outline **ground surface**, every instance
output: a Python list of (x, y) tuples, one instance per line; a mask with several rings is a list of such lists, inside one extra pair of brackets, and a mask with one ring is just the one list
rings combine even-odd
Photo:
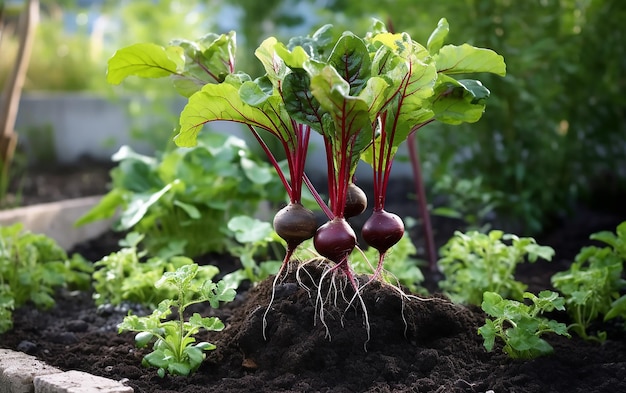
[[(511, 361), (497, 348), (493, 353), (486, 352), (476, 331), (484, 321), (485, 315), (478, 309), (454, 305), (438, 294), (423, 300), (403, 298), (390, 287), (373, 283), (362, 293), (370, 323), (369, 341), (360, 309), (328, 306), (324, 315), (328, 330), (321, 322), (315, 306), (315, 295), (298, 286), (288, 276), (277, 289), (277, 296), (267, 317), (267, 339), (263, 339), (262, 318), (269, 301), (271, 282), (266, 280), (250, 291), (239, 294), (235, 301), (217, 310), (197, 310), (206, 315), (216, 315), (226, 322), (226, 330), (199, 335), (199, 339), (215, 343), (219, 349), (212, 352), (197, 373), (190, 377), (158, 377), (155, 370), (141, 367), (141, 358), (146, 353), (134, 347), (132, 333), (117, 335), (115, 327), (128, 310), (123, 307), (95, 307), (88, 293), (60, 293), (55, 309), (43, 311), (25, 307), (15, 312), (15, 329), (0, 337), (0, 346), (26, 351), (62, 369), (76, 369), (118, 380), (123, 380), (137, 392), (380, 392), (554, 392), (626, 392), (626, 335), (621, 325), (607, 325), (610, 340), (602, 345), (554, 336), (546, 337), (555, 349), (554, 355), (530, 361)], [(612, 230), (626, 215), (622, 212), (583, 207), (540, 238), (540, 244), (553, 246), (558, 254), (554, 262), (523, 265), (517, 276), (535, 291), (549, 287), (549, 275), (565, 267), (580, 247), (589, 243), (588, 234), (603, 229)], [(75, 249), (93, 260), (115, 250), (116, 235), (108, 235)], [(202, 263), (223, 263), (218, 255)], [(311, 275), (318, 274), (311, 265)]]

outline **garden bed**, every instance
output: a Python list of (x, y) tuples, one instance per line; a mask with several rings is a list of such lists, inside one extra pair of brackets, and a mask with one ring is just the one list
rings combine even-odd
[[(278, 286), (276, 298), (268, 315), (267, 339), (263, 339), (262, 316), (269, 302), (271, 278), (247, 291), (241, 291), (234, 301), (217, 310), (193, 306), (194, 310), (206, 315), (218, 315), (227, 325), (222, 332), (202, 333), (198, 338), (218, 345), (197, 372), (189, 377), (158, 377), (155, 369), (142, 368), (141, 361), (145, 351), (135, 348), (132, 332), (118, 335), (116, 327), (131, 306), (96, 307), (89, 292), (59, 292), (56, 306), (46, 312), (26, 306), (14, 313), (14, 329), (0, 337), (0, 346), (25, 352), (63, 370), (79, 370), (123, 382), (138, 392), (408, 392), (601, 392), (626, 390), (626, 333), (619, 323), (603, 325), (610, 338), (604, 345), (556, 336), (546, 336), (555, 349), (554, 355), (532, 360), (511, 360), (497, 347), (491, 354), (485, 350), (476, 329), (484, 323), (485, 315), (479, 308), (455, 305), (437, 293), (422, 300), (402, 298), (395, 289), (375, 283), (362, 294), (369, 314), (370, 336), (368, 341), (362, 313), (352, 307), (343, 315), (344, 307), (326, 308), (327, 331), (315, 309), (315, 296), (298, 286), (291, 276)], [(518, 271), (518, 279), (529, 284), (529, 290), (535, 292), (550, 287), (549, 278), (554, 272), (564, 269), (582, 246), (590, 244), (588, 234), (602, 230), (613, 230), (626, 216), (623, 211), (607, 211), (597, 208), (581, 206), (574, 215), (564, 220), (538, 239), (539, 244), (553, 246), (557, 252), (554, 261), (522, 265)], [(108, 232), (96, 239), (79, 244), (72, 250), (94, 260), (118, 249), (117, 242), (122, 235)], [(198, 262), (214, 264), (227, 271), (233, 268), (233, 258), (220, 255), (209, 255)], [(390, 210), (415, 217), (414, 207), (408, 199), (390, 201)], [(434, 227), (439, 228), (438, 245), (451, 234), (451, 222), (437, 221)], [(555, 314), (554, 319), (566, 320), (565, 314)], [(434, 283), (437, 277), (429, 274), (427, 282)], [(60, 182), (62, 190), (69, 186)], [(415, 228), (411, 235), (419, 237)]]

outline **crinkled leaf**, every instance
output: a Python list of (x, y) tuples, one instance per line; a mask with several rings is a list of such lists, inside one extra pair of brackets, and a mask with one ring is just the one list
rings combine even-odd
[(177, 288), (185, 290), (185, 289), (189, 288), (191, 282), (196, 275), (198, 270), (198, 264), (187, 264), (189, 265), (184, 265), (172, 272), (165, 272), (161, 278), (155, 283), (155, 288), (160, 288), (165, 285), (170, 284)]
[(350, 32), (345, 32), (335, 45), (328, 60), (328, 64), (332, 66), (344, 80), (348, 82), (350, 87), (348, 95), (358, 95), (360, 91), (364, 88), (367, 81), (371, 75), (371, 62), (368, 51), (363, 40)]
[(506, 66), (503, 57), (490, 49), (480, 48), (475, 47), (468, 44), (464, 44), (459, 46), (453, 45), (446, 45), (440, 48), (439, 53), (432, 55), (436, 64), (438, 72), (446, 74), (459, 74), (483, 72), (493, 73), (502, 76), (506, 75)]
[(534, 294), (527, 292), (523, 293), (523, 297), (529, 299), (533, 302), (535, 306), (543, 312), (549, 312), (555, 310), (564, 310), (564, 306), (565, 302), (564, 298), (560, 296), (557, 292), (546, 290), (539, 292), (539, 296), (535, 296)]
[(299, 46), (303, 48), (306, 54), (312, 58), (318, 60), (325, 60), (332, 49), (335, 40), (335, 36), (332, 27), (334, 26), (327, 24), (322, 26), (311, 35), (292, 37), (289, 41), (287, 47), (290, 49), (294, 49)]
[(546, 341), (535, 335), (528, 335), (526, 332), (516, 328), (507, 329), (508, 345), (515, 351), (508, 354), (515, 358), (531, 358), (551, 353), (553, 352), (553, 348)]
[(568, 329), (566, 324), (558, 322), (554, 320), (544, 320), (542, 328), (544, 330), (546, 330), (554, 333), (560, 335), (567, 337), (570, 337), (570, 334), (568, 333)]
[(395, 131), (393, 146), (397, 146), (406, 139), (413, 128), (414, 127), (425, 122), (433, 117), (433, 111), (426, 100), (433, 96), (434, 92), (433, 89), (437, 80), (437, 74), (434, 66), (423, 63), (413, 57), (409, 59), (409, 76), (406, 83), (399, 92), (397, 99), (393, 102), (396, 108), (389, 109), (391, 113), (399, 113), (398, 118), (398, 125)]
[(312, 94), (310, 87), (310, 77), (308, 73), (302, 69), (295, 69), (285, 77), (283, 84), (283, 94), (286, 110), (293, 119), (303, 124), (309, 125), (313, 129), (322, 134), (324, 125), (322, 120), (323, 116), (326, 111), (322, 109), (319, 102)]
[(330, 139), (339, 140), (342, 138), (349, 138), (365, 128), (369, 126), (369, 120), (368, 103), (364, 100), (358, 97), (350, 96), (350, 85), (337, 72), (332, 66), (326, 66), (317, 74), (311, 78), (311, 90), (314, 97), (319, 101), (322, 108), (329, 113), (332, 117), (334, 124), (333, 135), (328, 135)]
[(204, 85), (208, 83), (218, 83), (224, 81), (234, 68), (234, 57), (236, 50), (236, 35), (233, 30), (227, 34), (219, 34), (210, 33), (196, 41), (192, 41), (179, 39), (171, 41), (171, 44), (182, 48), (184, 55), (184, 65), (179, 73), (173, 76), (175, 87), (181, 95), (188, 97), (200, 89)]
[(194, 313), (189, 319), (189, 324), (194, 328), (198, 329), (202, 328), (211, 331), (220, 331), (224, 328), (224, 324), (219, 318), (215, 317), (202, 317), (199, 313)]
[(305, 62), (309, 60), (310, 57), (302, 46), (296, 46), (290, 51), (285, 45), (281, 43), (277, 43), (274, 48), (276, 57), (278, 56), (282, 59), (286, 66), (293, 70), (294, 69), (302, 69)]
[(492, 317), (496, 317), (504, 314), (504, 310), (505, 306), (504, 299), (498, 294), (494, 292), (485, 292), (483, 295), (483, 301), (481, 305), (482, 310)]
[(368, 80), (364, 89), (360, 92), (359, 97), (369, 104), (370, 121), (374, 122), (376, 116), (383, 108), (387, 101), (390, 88), (389, 84), (385, 78), (379, 77), (373, 77)]
[(152, 43), (142, 43), (133, 45), (117, 50), (108, 62), (107, 75), (107, 82), (113, 84), (120, 84), (127, 76), (137, 76), (147, 78), (158, 78), (168, 76), (177, 73), (177, 67), (181, 62), (182, 50), (170, 47), (166, 48)]
[(210, 303), (211, 307), (215, 308), (219, 308), (219, 302), (228, 302), (233, 300), (236, 294), (236, 292), (227, 282), (221, 281), (217, 283), (205, 282), (202, 288), (202, 292), (204, 296)]
[[(374, 154), (377, 159), (381, 161), (384, 168), (388, 158), (393, 159), (399, 145), (405, 141), (415, 127), (434, 117), (428, 100), (433, 94), (433, 87), (437, 79), (437, 73), (434, 65), (424, 63), (417, 58), (412, 51), (415, 47), (406, 34), (398, 35), (383, 34), (374, 38), (386, 44), (376, 52), (374, 59), (374, 65), (376, 69), (391, 85), (381, 96), (386, 101), (393, 97), (387, 106), (374, 112), (381, 119), (385, 121), (378, 124), (384, 128), (385, 141), (380, 139), (369, 147), (362, 158), (371, 165), (373, 161)], [(390, 52), (390, 48), (394, 48), (395, 52)]]
[(244, 103), (254, 107), (261, 107), (266, 101), (272, 97), (274, 90), (267, 76), (251, 81), (244, 82), (239, 89), (239, 95)]

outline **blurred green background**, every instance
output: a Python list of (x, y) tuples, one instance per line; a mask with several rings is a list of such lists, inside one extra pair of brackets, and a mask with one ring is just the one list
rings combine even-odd
[[(451, 127), (434, 124), (423, 129), (418, 136), (425, 177), (433, 200), (439, 195), (463, 217), (480, 212), (475, 221), (494, 217), (516, 223), (518, 233), (533, 234), (545, 229), (553, 220), (569, 215), (581, 200), (601, 204), (608, 208), (623, 208), (626, 202), (614, 199), (626, 191), (626, 100), (625, 95), (626, 43), (626, 2), (619, 0), (314, 0), (146, 1), (62, 1), (42, 0), (42, 15), (25, 90), (88, 91), (113, 98), (125, 92), (140, 92), (157, 103), (176, 94), (174, 90), (153, 81), (130, 80), (121, 87), (107, 86), (105, 82), (106, 61), (116, 49), (136, 42), (153, 42), (165, 45), (172, 38), (194, 39), (210, 31), (218, 33), (236, 30), (238, 39), (238, 69), (259, 77), (262, 69), (253, 56), (253, 51), (262, 40), (272, 35), (283, 41), (294, 35), (307, 34), (323, 24), (331, 23), (359, 34), (366, 32), (374, 16), (396, 31), (406, 31), (418, 42), (425, 43), (440, 18), (446, 17), (451, 28), (447, 43), (467, 43), (492, 49), (504, 56), (508, 73), (504, 78), (488, 75), (478, 76), (492, 92), (484, 117), (476, 124)], [(4, 36), (0, 60), (0, 82), (6, 78), (17, 50), (17, 41)], [(22, 2), (6, 2), (5, 26), (11, 26)], [(155, 103), (149, 110), (162, 114)], [(163, 122), (175, 121), (176, 114)], [(136, 111), (145, 111), (146, 107), (136, 107)]]

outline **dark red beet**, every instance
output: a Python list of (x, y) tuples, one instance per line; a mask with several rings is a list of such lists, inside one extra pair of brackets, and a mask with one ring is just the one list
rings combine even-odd
[(364, 212), (367, 206), (367, 197), (363, 190), (359, 187), (353, 183), (350, 183), (347, 190), (346, 201), (344, 212), (344, 217), (347, 218), (354, 217)]
[(318, 253), (332, 261), (338, 263), (351, 253), (356, 245), (356, 234), (344, 218), (335, 218), (318, 228), (315, 234), (314, 241), (314, 246)]
[(317, 222), (314, 213), (300, 204), (296, 203), (294, 204), (289, 204), (280, 210), (275, 216), (273, 222), (274, 228), (278, 235), (287, 242), (289, 246), (294, 247), (315, 235), (317, 228)]
[(364, 223), (362, 230), (362, 237), (368, 244), (376, 249), (381, 253), (384, 253), (401, 239), (404, 233), (404, 225), (400, 217), (395, 214), (382, 210), (374, 211), (371, 217)]

